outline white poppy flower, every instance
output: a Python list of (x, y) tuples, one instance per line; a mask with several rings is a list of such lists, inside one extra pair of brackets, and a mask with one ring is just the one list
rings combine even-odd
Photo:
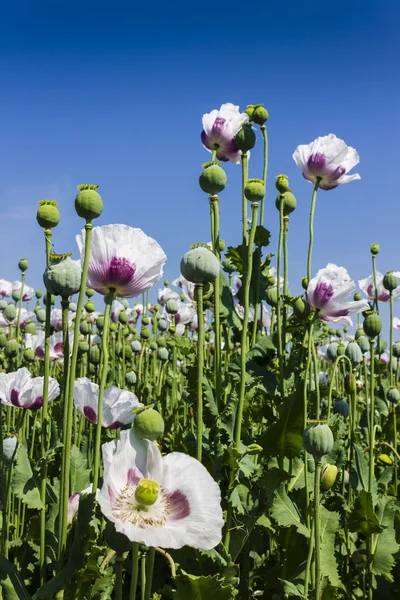
[(354, 148), (350, 147), (342, 140), (338, 138), (332, 133), (327, 136), (319, 137), (308, 145), (299, 145), (293, 154), (293, 158), (302, 172), (304, 178), (313, 183), (320, 179), (319, 187), (324, 190), (329, 190), (346, 183), (360, 179), (360, 174), (346, 175), (353, 167), (359, 163), (359, 156), (357, 152)]
[[(31, 378), (29, 371), (24, 367), (8, 374), (0, 373), (0, 400), (4, 405), (33, 410), (41, 408), (43, 404), (43, 391), (44, 377), (39, 377)], [(60, 387), (57, 381), (53, 378), (49, 378), (49, 393), (48, 400), (52, 401), (57, 398), (60, 392)]]
[[(28, 301), (33, 297), (35, 290), (25, 284), (24, 283), (22, 300), (24, 301)], [(12, 292), (16, 291), (19, 292), (21, 291), (22, 285), (21, 281), (14, 281), (12, 284)]]
[(222, 105), (219, 110), (215, 109), (204, 115), (202, 120), (203, 130), (201, 134), (201, 139), (205, 148), (211, 152), (215, 149), (217, 159), (225, 162), (230, 161), (234, 163), (240, 163), (241, 157), (241, 152), (238, 148), (234, 138), (244, 123), (249, 122), (249, 116), (245, 113), (239, 113), (239, 107), (231, 103), (227, 103)]
[[(373, 273), (366, 278), (359, 280), (358, 283), (360, 288), (370, 300), (375, 300), (375, 289)], [(390, 299), (390, 295), (388, 291), (383, 287), (383, 283), (384, 275), (379, 272), (376, 273), (377, 297), (378, 301), (384, 302), (388, 302)], [(394, 300), (398, 300), (400, 297), (400, 286), (398, 285), (392, 294)], [(392, 274), (400, 279), (400, 272), (393, 272)]]
[(132, 541), (142, 543), (148, 546), (178, 549), (185, 546), (202, 549), (213, 549), (221, 540), (221, 532), (224, 523), (220, 504), (221, 498), (219, 487), (202, 464), (195, 459), (183, 453), (175, 452), (163, 457), (158, 448), (152, 441), (139, 439), (131, 429), (130, 431), (121, 431), (121, 439), (103, 445), (104, 479), (103, 486), (97, 496), (103, 514), (115, 524), (116, 531), (122, 533)]
[[(163, 266), (166, 260), (166, 255), (156, 241), (148, 236), (140, 229), (119, 224), (93, 227), (88, 273), (88, 286), (103, 295), (108, 295), (112, 289), (118, 297), (136, 297), (148, 290), (163, 275)], [(82, 265), (84, 260), (85, 242), (85, 229), (76, 238), (81, 255)]]
[(4, 279), (0, 279), (0, 295), (6, 297), (10, 297), (12, 294), (12, 287), (13, 289), (12, 283)]

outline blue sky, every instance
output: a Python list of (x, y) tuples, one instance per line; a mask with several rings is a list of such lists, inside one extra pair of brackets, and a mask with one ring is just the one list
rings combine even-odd
[[(272, 232), (270, 251), (275, 252), (277, 239), (274, 176), (286, 172), (299, 204), (290, 221), (290, 283), (295, 292), (305, 272), (308, 218), (312, 186), (303, 180), (291, 157), (296, 146), (332, 132), (359, 151), (361, 180), (328, 192), (318, 193), (313, 272), (331, 262), (347, 267), (354, 280), (370, 273), (370, 243), (380, 242), (379, 270), (400, 269), (398, 202), (399, 58), (400, 45), (396, 28), (400, 10), (394, 1), (284, 2), (209, 4), (194, 2), (145, 3), (127, 2), (69, 2), (62, 6), (46, 0), (36, 3), (23, 1), (3, 7), (0, 28), (1, 133), (0, 156), (0, 211), (3, 251), (0, 256), (0, 277), (16, 280), (18, 258), (29, 257), (28, 285), (40, 286), (44, 260), (43, 232), (35, 222), (36, 202), (43, 198), (59, 200), (62, 222), (53, 232), (56, 252), (78, 251), (74, 239), (83, 222), (74, 214), (73, 201), (78, 183), (97, 182), (106, 207), (97, 224), (122, 222), (140, 228), (159, 241), (169, 258), (164, 275), (170, 279), (178, 275), (180, 258), (193, 242), (210, 240), (208, 201), (197, 185), (202, 163), (210, 157), (200, 144), (201, 116), (227, 101), (241, 105), (263, 102), (269, 111), (270, 160), (265, 225)], [(221, 195), (221, 237), (234, 246), (240, 241), (240, 166), (226, 164), (230, 184)], [(250, 176), (261, 176), (262, 147), (260, 142), (250, 162)]]

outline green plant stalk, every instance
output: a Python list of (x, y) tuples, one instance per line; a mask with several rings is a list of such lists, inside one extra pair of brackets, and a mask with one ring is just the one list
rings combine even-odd
[(391, 290), (390, 293), (390, 346), (389, 369), (389, 385), (392, 386), (393, 384), (393, 355), (392, 357), (393, 349), (393, 294)]
[[(258, 245), (254, 254), (256, 262), (257, 260), (255, 271), (255, 286), (254, 309), (254, 316), (252, 334), (251, 342), (251, 346), (255, 345), (257, 337), (258, 325), (258, 315), (260, 292), (261, 275), (260, 271), (262, 251), (261, 250), (261, 246)], [(262, 329), (262, 302), (259, 307), (261, 312), (260, 321), (261, 324), (260, 329)]]
[(338, 365), (341, 360), (344, 360), (348, 362), (350, 367), (350, 372), (352, 368), (352, 365), (350, 359), (345, 355), (339, 355), (335, 361), (332, 372), (330, 382), (328, 394), (328, 398), (327, 419), (329, 420), (331, 414), (332, 396), (333, 388), (335, 380), (335, 377)]
[(307, 277), (309, 282), (311, 279), (311, 275), (312, 255), (314, 235), (314, 218), (317, 193), (320, 181), (318, 177), (313, 190), (311, 205), (309, 221), (309, 244), (308, 248), (307, 269)]
[(374, 456), (375, 434), (375, 400), (374, 377), (374, 363), (375, 359), (374, 344), (374, 340), (370, 338), (370, 417), (369, 440), (369, 468), (368, 491), (372, 493), (372, 484), (374, 473)]
[[(266, 126), (262, 125), (260, 129), (262, 133), (263, 141), (263, 179), (265, 190), (266, 188), (267, 179), (268, 161), (268, 138)], [(259, 218), (260, 216), (259, 224), (263, 226), (264, 220), (264, 213), (265, 197), (261, 200), (260, 207), (260, 213)]]
[[(314, 319), (309, 326), (307, 360), (305, 370), (305, 375), (303, 391), (303, 430), (304, 432), (307, 426), (308, 410), (308, 395), (307, 382), (311, 367), (312, 355), (312, 345), (313, 339)], [(305, 486), (305, 508), (306, 522), (308, 529), (310, 526), (309, 501), (308, 463), (308, 459), (306, 450), (304, 448), (304, 464)], [(304, 338), (303, 343), (304, 345), (305, 340)]]
[[(374, 308), (378, 313), (379, 315), (378, 293), (377, 285), (376, 264), (376, 255), (372, 255), (372, 268), (373, 272), (374, 288)], [(391, 326), (392, 328), (392, 324), (391, 322)]]
[[(285, 297), (288, 295), (288, 280), (289, 266), (288, 257), (289, 259), (288, 250), (288, 237), (289, 217), (284, 215), (283, 222), (283, 246), (284, 268), (284, 272), (283, 293)], [(285, 375), (286, 363), (286, 339), (287, 317), (287, 306), (285, 301), (283, 304), (283, 309), (282, 313), (283, 317), (282, 336), (283, 354), (283, 372)], [(285, 386), (284, 388), (284, 394), (286, 393)], [(286, 382), (284, 378), (284, 387)]]
[(311, 570), (311, 564), (314, 547), (314, 520), (311, 524), (310, 539), (307, 558), (305, 573), (304, 586), (304, 592), (303, 597), (308, 598), (309, 577)]
[(98, 485), (100, 466), (101, 446), (102, 421), (104, 392), (106, 385), (108, 372), (109, 356), (109, 332), (111, 307), (115, 292), (116, 291), (110, 287), (109, 292), (105, 299), (104, 324), (101, 343), (103, 359), (103, 367), (100, 380), (97, 413), (98, 417), (96, 427), (95, 445), (94, 450), (94, 459), (92, 472), (93, 478), (92, 489), (92, 493), (96, 493)]
[(282, 323), (281, 300), (281, 290), (280, 286), (281, 276), (282, 249), (283, 245), (283, 204), (281, 201), (279, 209), (279, 235), (278, 240), (277, 263), (277, 292), (276, 315), (277, 334), (278, 342), (278, 355), (280, 379), (280, 389), (281, 397), (284, 397), (283, 357), (282, 344)]
[(204, 359), (204, 343), (205, 339), (204, 324), (203, 297), (203, 284), (195, 284), (195, 296), (197, 304), (198, 328), (197, 367), (197, 429), (196, 433), (197, 437), (197, 444), (196, 457), (201, 463), (202, 457), (203, 418), (203, 381)]
[(59, 569), (61, 570), (63, 563), (63, 555), (65, 551), (66, 544), (68, 500), (69, 496), (70, 474), (70, 461), (72, 438), (72, 430), (74, 399), (74, 385), (77, 365), (80, 330), (80, 318), (85, 297), (86, 284), (89, 264), (91, 239), (92, 235), (92, 223), (86, 223), (85, 228), (85, 250), (80, 289), (78, 298), (77, 309), (75, 314), (74, 335), (68, 382), (68, 393), (65, 400), (68, 404), (68, 414), (63, 451), (63, 488), (60, 492), (63, 496), (62, 504), (63, 510), (63, 514), (59, 517), (62, 519), (61, 534), (59, 541), (58, 550)]
[[(1, 534), (1, 543), (2, 553), (7, 559), (8, 557), (9, 530), (11, 519), (11, 514), (9, 514), (11, 503), (11, 485), (13, 473), (14, 460), (17, 452), (19, 443), (18, 440), (12, 456), (8, 470), (8, 476), (6, 482), (5, 489), (2, 490), (2, 497), (4, 494), (4, 500), (2, 504), (3, 522)], [(23, 426), (27, 416), (27, 410), (22, 409), (21, 413), (18, 418), (18, 421), (16, 425), (16, 430), (17, 436)], [(5, 473), (6, 470), (5, 465), (2, 465)]]
[(139, 545), (137, 542), (133, 542), (132, 547), (132, 574), (131, 583), (130, 587), (129, 600), (136, 600), (139, 571)]
[(245, 249), (248, 243), (247, 218), (247, 199), (244, 193), (244, 189), (248, 178), (248, 158), (247, 153), (242, 153), (242, 207), (242, 235), (243, 239), (244, 253), (243, 258), (245, 259), (246, 254)]
[(16, 338), (19, 345), (20, 342), (19, 338), (20, 336), (20, 322), (22, 305), (23, 297), (25, 274), (26, 273), (22, 272), (21, 277), (21, 288), (19, 302), (17, 319), (16, 336)]
[[(220, 279), (219, 273), (214, 282), (214, 328), (215, 338), (214, 369), (215, 379), (216, 401), (218, 409), (219, 411), (221, 407), (222, 371), (221, 338), (220, 307)], [(220, 237), (219, 226), (219, 201), (218, 196), (210, 196), (210, 202), (212, 206), (212, 212), (214, 216), (213, 222), (212, 240), (213, 250), (216, 257), (220, 262), (219, 235)]]
[[(396, 406), (393, 406), (393, 448), (396, 455), (397, 455), (397, 415)], [(398, 477), (398, 460), (395, 460), (394, 469), (394, 478), (395, 492), (395, 496), (397, 499)]]
[(123, 600), (123, 564), (124, 560), (122, 554), (117, 554), (115, 562), (115, 600)]
[(146, 555), (144, 552), (141, 557), (141, 600), (145, 600), (146, 580)]
[(320, 401), (319, 378), (319, 363), (314, 343), (312, 345), (312, 352), (314, 371), (314, 377), (316, 396), (316, 419), (319, 420), (320, 418)]
[(151, 547), (148, 551), (147, 556), (146, 573), (146, 577), (145, 600), (151, 600), (152, 585), (154, 568), (155, 552), (155, 548)]
[(321, 596), (321, 566), (320, 543), (320, 483), (322, 462), (318, 461), (315, 468), (314, 491), (314, 505), (315, 549), (315, 558), (316, 580), (315, 590), (316, 590), (315, 596), (316, 600), (320, 600)]
[(241, 372), (239, 397), (236, 417), (235, 422), (235, 444), (237, 449), (240, 450), (241, 438), (241, 433), (245, 393), (246, 364), (247, 344), (247, 339), (249, 315), (249, 296), (252, 270), (253, 250), (258, 212), (258, 203), (254, 202), (251, 206), (252, 210), (252, 224), (250, 234), (246, 264), (243, 275), (243, 284), (244, 292), (243, 303), (244, 307), (243, 326), (241, 334), (241, 345), (240, 366)]
[[(42, 465), (40, 489), (40, 496), (43, 507), (40, 512), (40, 552), (39, 557), (40, 579), (42, 585), (46, 579), (46, 501), (47, 479), (47, 462), (45, 457), (48, 447), (48, 427), (49, 423), (48, 414), (48, 400), (50, 367), (50, 338), (51, 294), (47, 292), (46, 297), (46, 312), (45, 329), (44, 352), (44, 369), (43, 392), (43, 402), (41, 414), (41, 451)], [(50, 262), (51, 242), (52, 235), (51, 230), (45, 230), (46, 261), (46, 265)]]

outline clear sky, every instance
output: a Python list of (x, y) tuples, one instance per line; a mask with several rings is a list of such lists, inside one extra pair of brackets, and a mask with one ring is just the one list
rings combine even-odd
[[(3, 5), (0, 24), (1, 138), (0, 210), (2, 241), (0, 277), (17, 279), (17, 260), (24, 255), (31, 261), (26, 283), (41, 288), (45, 240), (35, 218), (38, 199), (58, 199), (63, 220), (54, 231), (55, 252), (77, 251), (74, 237), (83, 224), (72, 208), (78, 183), (98, 183), (106, 207), (97, 224), (124, 223), (140, 228), (158, 240), (168, 256), (165, 274), (170, 280), (178, 275), (180, 259), (191, 243), (210, 240), (208, 201), (197, 185), (202, 163), (210, 157), (200, 143), (201, 115), (229, 101), (241, 106), (263, 102), (271, 115), (268, 124), (270, 147), (269, 176), (265, 225), (272, 232), (270, 251), (276, 250), (278, 216), (275, 207), (274, 175), (286, 172), (299, 204), (290, 221), (291, 288), (296, 291), (305, 272), (308, 218), (312, 186), (302, 178), (291, 156), (297, 145), (310, 142), (317, 136), (334, 133), (359, 151), (361, 180), (328, 192), (320, 191), (317, 203), (313, 272), (331, 262), (347, 267), (354, 280), (370, 273), (370, 243), (380, 242), (379, 270), (400, 270), (398, 157), (399, 121), (399, 5), (393, 0), (339, 0), (334, 3), (283, 1), (211, 3), (197, 2), (64, 2), (23, 0)], [(226, 164), (230, 184), (221, 195), (221, 237), (234, 246), (240, 241), (240, 166)], [(250, 160), (250, 176), (261, 177), (261, 142)]]

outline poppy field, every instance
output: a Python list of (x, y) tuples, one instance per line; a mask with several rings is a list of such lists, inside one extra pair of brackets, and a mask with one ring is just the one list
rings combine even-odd
[[(314, 219), (320, 195), (335, 195), (335, 188), (350, 183), (357, 187), (358, 152), (331, 133), (289, 150), (298, 168), (298, 181), (268, 170), (268, 112), (263, 105), (250, 105), (243, 111), (229, 102), (203, 116), (201, 137), (205, 161), (197, 179), (210, 214), (209, 238), (188, 248), (171, 283), (162, 277), (167, 255), (155, 239), (132, 223), (96, 225), (107, 199), (96, 184), (80, 184), (72, 202), (82, 222), (74, 254), (55, 254), (63, 207), (56, 200), (38, 200), (35, 228), (44, 259), (42, 290), (29, 286), (29, 257), (20, 259), (14, 283), (0, 278), (0, 479), (1, 483), (0, 598), (7, 600), (174, 600), (393, 599), (400, 598), (399, 403), (400, 344), (392, 336), (400, 324), (393, 309), (400, 296), (400, 271), (379, 272), (379, 244), (370, 245), (371, 275), (355, 283), (344, 265), (337, 265), (333, 246), (327, 267), (316, 271), (313, 266)], [(303, 233), (308, 252), (302, 281), (289, 281), (290, 221), (296, 218), (296, 189), (309, 190), (309, 229)], [(240, 169), (241, 233), (236, 246), (226, 246), (220, 235), (220, 205), (231, 169)], [(276, 205), (277, 240), (270, 235), (264, 216), (266, 203)], [(389, 308), (389, 323), (378, 314), (385, 303)]]

